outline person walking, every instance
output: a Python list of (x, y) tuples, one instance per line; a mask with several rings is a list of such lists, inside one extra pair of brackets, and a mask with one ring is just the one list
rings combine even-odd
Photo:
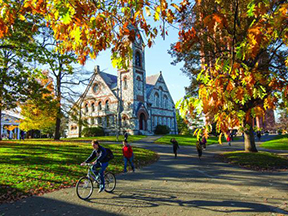
[(231, 136), (230, 130), (227, 135), (227, 138), (226, 138), (229, 146), (231, 146), (231, 139), (232, 141)]
[(133, 162), (134, 155), (133, 152), (131, 145), (130, 146), (126, 140), (124, 140), (123, 143), (123, 148), (122, 148), (124, 163), (124, 173), (128, 172), (127, 171), (127, 162), (129, 161), (130, 164), (133, 171), (134, 172), (135, 172), (135, 168)]
[(128, 137), (129, 135), (127, 131), (125, 131), (124, 134), (124, 141), (128, 142)]
[(206, 150), (206, 145), (207, 141), (205, 137), (206, 136), (203, 136), (200, 142), (201, 146), (202, 144), (202, 149), (205, 150)]
[(180, 148), (178, 143), (175, 138), (173, 138), (169, 141), (171, 142), (173, 146), (173, 150), (175, 157), (176, 159), (177, 157), (177, 152), (179, 148)]
[(202, 152), (202, 148), (201, 141), (199, 140), (197, 140), (196, 144), (196, 148), (198, 155), (199, 160), (201, 160)]
[(98, 140), (93, 140), (91, 143), (93, 150), (91, 154), (85, 161), (80, 164), (82, 166), (86, 164), (84, 163), (88, 163), (91, 162), (95, 157), (96, 159), (93, 163), (92, 161), (94, 174), (97, 175), (97, 173), (96, 169), (99, 168), (101, 169), (99, 171), (101, 183), (99, 189), (99, 193), (103, 191), (105, 188), (104, 172), (106, 169), (108, 165), (109, 158), (107, 157), (107, 153), (106, 149), (99, 144)]
[(261, 139), (261, 132), (259, 130), (257, 133), (258, 141), (262, 140)]

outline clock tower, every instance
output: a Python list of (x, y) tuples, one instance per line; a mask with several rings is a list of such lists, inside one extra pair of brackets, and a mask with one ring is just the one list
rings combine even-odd
[[(148, 112), (139, 113), (140, 108), (146, 110), (147, 110), (146, 85), (145, 59), (145, 50), (142, 38), (138, 30), (135, 37), (135, 41), (131, 45), (133, 52), (132, 60), (131, 60), (127, 69), (119, 69), (118, 74), (117, 83), (119, 91), (119, 98), (121, 102), (123, 109), (120, 113), (122, 119), (127, 118), (130, 120), (134, 119), (134, 123), (136, 128), (140, 130), (144, 130), (147, 126)], [(133, 111), (129, 113), (125, 109)]]

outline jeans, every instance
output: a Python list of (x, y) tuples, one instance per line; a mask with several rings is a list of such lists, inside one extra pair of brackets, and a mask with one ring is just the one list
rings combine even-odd
[(100, 167), (99, 174), (100, 174), (100, 178), (102, 186), (105, 187), (104, 172), (106, 169), (108, 165), (108, 162), (103, 162), (105, 163), (97, 163), (93, 165), (93, 170), (96, 170), (96, 168)]
[(130, 164), (134, 172), (135, 170), (133, 162), (133, 159), (134, 155), (131, 156), (133, 157), (128, 158), (124, 157), (124, 172), (127, 172), (127, 162), (129, 161)]

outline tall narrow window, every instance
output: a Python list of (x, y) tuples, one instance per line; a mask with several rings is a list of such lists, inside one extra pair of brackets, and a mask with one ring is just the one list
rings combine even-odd
[(109, 101), (107, 100), (105, 104), (105, 110), (107, 110), (108, 112), (109, 108)]
[(138, 90), (142, 90), (142, 81), (140, 77), (141, 76), (137, 76), (136, 81), (137, 79), (137, 85), (136, 83)]
[(88, 113), (88, 104), (86, 102), (85, 107), (85, 112)]
[(142, 67), (141, 62), (141, 53), (138, 51), (136, 51), (135, 58), (135, 65), (139, 67)]
[(127, 78), (127, 77), (125, 76), (123, 80), (123, 87), (125, 91), (128, 87)]
[(155, 106), (158, 107), (159, 107), (159, 97), (158, 93), (155, 93), (155, 97), (154, 95), (155, 99)]
[(92, 112), (96, 111), (95, 110), (95, 103), (92, 103), (91, 108), (92, 108)]
[(101, 100), (98, 104), (98, 111), (102, 110), (102, 107)]
[(106, 127), (109, 127), (110, 126), (109, 117), (109, 116), (104, 117), (106, 118)]
[(99, 116), (97, 120), (98, 126), (102, 126), (102, 118), (100, 117)]

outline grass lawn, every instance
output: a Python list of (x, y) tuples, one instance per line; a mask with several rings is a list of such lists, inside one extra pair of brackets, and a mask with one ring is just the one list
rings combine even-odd
[[(170, 141), (171, 138), (175, 138), (178, 142), (180, 146), (183, 145), (196, 145), (196, 136), (186, 135), (166, 135), (155, 141), (155, 143), (166, 144), (171, 144)], [(207, 145), (216, 144), (218, 144), (218, 137), (209, 137), (207, 140)], [(222, 138), (222, 142), (225, 142), (225, 140), (226, 139)]]
[[(97, 137), (89, 137), (73, 138), (64, 138), (60, 140), (64, 140), (92, 140), (96, 139), (100, 141), (106, 141), (117, 142), (116, 137), (117, 136), (99, 136)], [(129, 135), (128, 138), (128, 142), (133, 142), (135, 141), (140, 140), (146, 137), (147, 136), (141, 135)], [(119, 135), (118, 140), (120, 142), (124, 140), (124, 136), (123, 135)]]
[[(90, 143), (51, 141), (24, 140), (26, 141), (0, 141), (0, 203), (14, 201), (35, 194), (40, 194), (62, 188), (74, 186), (79, 178), (87, 173), (87, 167), (83, 167), (79, 165), (82, 162), (90, 155), (92, 148)], [(114, 159), (109, 163), (108, 170), (117, 173), (123, 172), (122, 145), (115, 144), (109, 145), (102, 145), (111, 148), (114, 154)], [(157, 160), (157, 154), (151, 151), (135, 147), (133, 148), (135, 157), (134, 161), (137, 168)]]
[(234, 152), (230, 152), (221, 154), (216, 157), (220, 157), (220, 160), (246, 168), (259, 171), (275, 171), (279, 170), (288, 169), (288, 159), (277, 155), (272, 153), (266, 152), (249, 153), (242, 151), (236, 151)]
[(269, 149), (282, 150), (288, 150), (288, 135), (280, 135), (276, 136), (273, 140), (267, 141), (261, 144), (261, 147)]

